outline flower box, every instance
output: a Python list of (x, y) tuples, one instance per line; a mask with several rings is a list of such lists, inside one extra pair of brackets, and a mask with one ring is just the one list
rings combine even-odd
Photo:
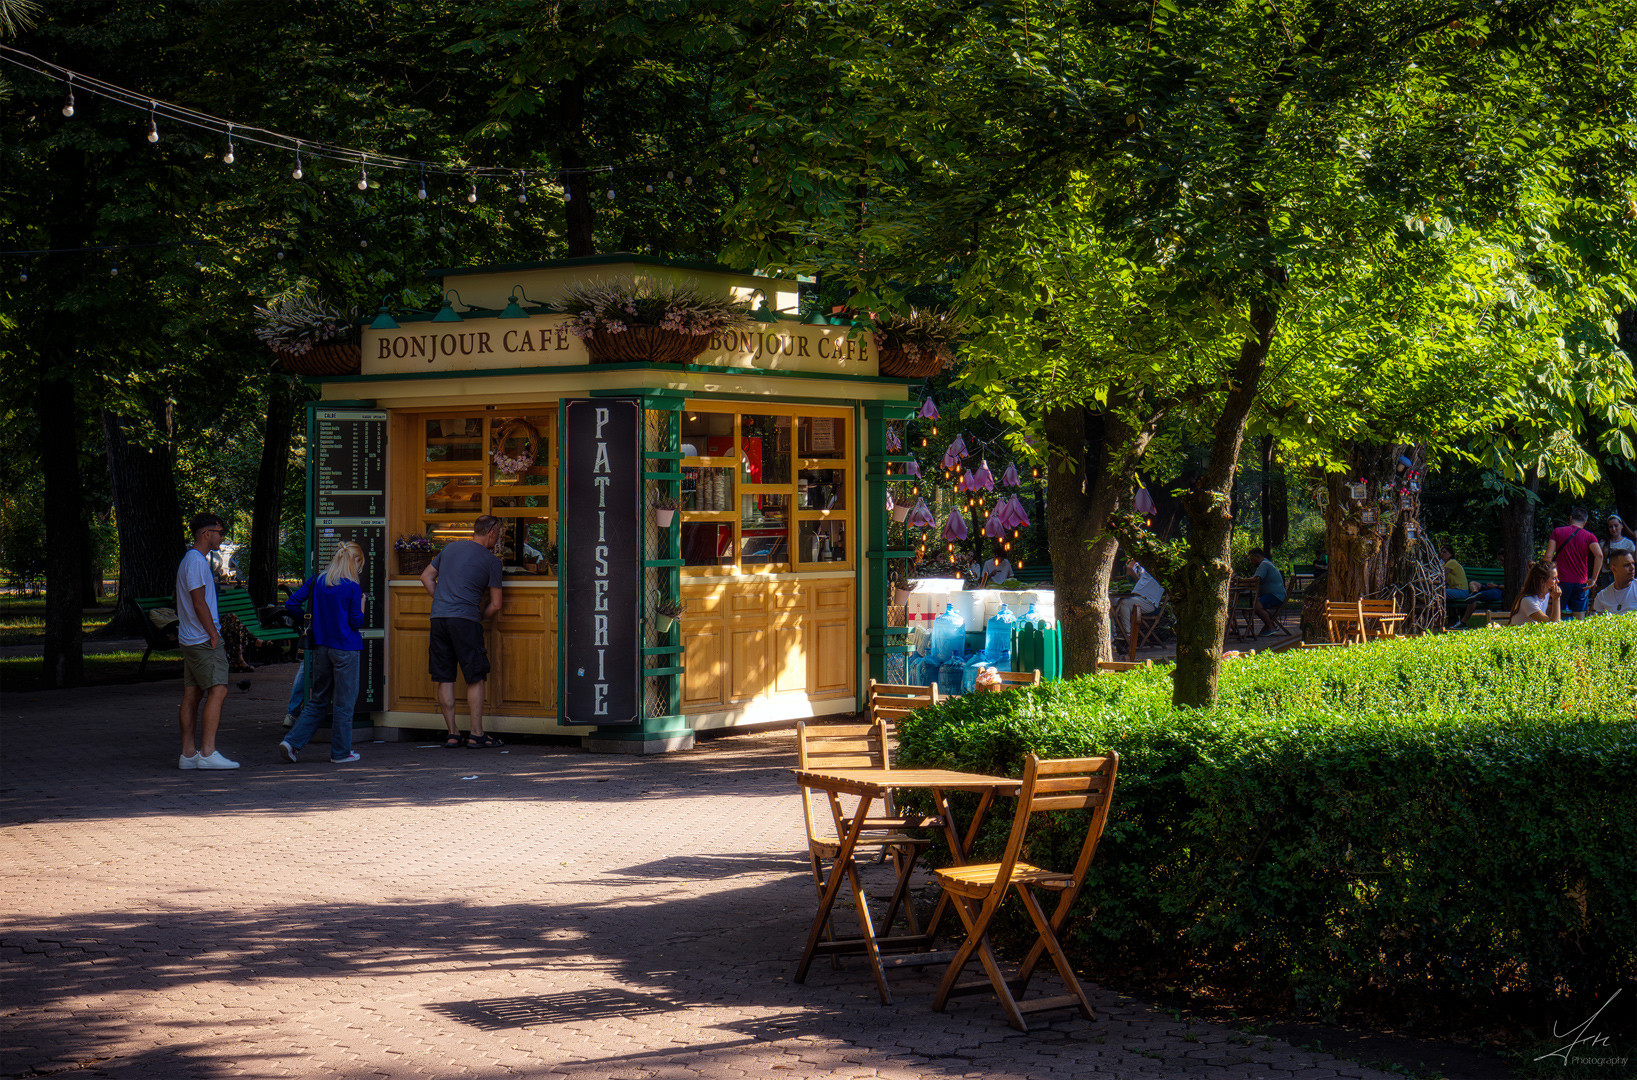
[(583, 339), (591, 360), (596, 363), (641, 362), (685, 364), (698, 357), (708, 345), (709, 336), (685, 333), (652, 326), (631, 326), (619, 333), (600, 330)]

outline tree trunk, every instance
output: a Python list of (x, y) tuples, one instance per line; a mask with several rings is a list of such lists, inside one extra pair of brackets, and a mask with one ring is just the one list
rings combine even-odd
[[(1379, 516), (1384, 508), (1377, 496), (1393, 478), (1399, 447), (1356, 443), (1348, 448), (1348, 473), (1329, 473), (1325, 479), (1330, 504), (1324, 509), (1329, 565), (1327, 598), (1336, 601), (1351, 601), (1373, 596), (1391, 585), (1390, 539), (1377, 535), (1374, 523), (1362, 520), (1366, 509)], [(1368, 485), (1368, 499), (1355, 502), (1350, 496), (1347, 482), (1363, 478)]]
[(75, 316), (55, 312), (45, 319), (47, 330), (38, 355), (36, 412), (39, 424), (39, 451), (44, 483), (46, 603), (43, 651), (45, 684), (52, 687), (74, 687), (83, 681), (83, 547), (85, 534), (79, 460), (79, 434), (74, 382), (76, 342)]
[(149, 448), (135, 443), (127, 436), (133, 423), (104, 409), (103, 424), (120, 547), (120, 581), (116, 613), (103, 632), (111, 636), (142, 636), (145, 616), (136, 605), (136, 598), (174, 594), (176, 570), (185, 546), (168, 441)]
[(274, 373), (270, 380), (262, 449), (253, 503), (247, 586), (253, 601), (258, 607), (276, 602), (279, 564), (279, 545), (284, 491), (289, 471), (290, 446), (298, 394), (292, 379)]
[(1087, 409), (1078, 406), (1048, 411), (1045, 417), (1045, 431), (1049, 445), (1047, 475), (1047, 523), (1055, 596), (1055, 611), (1062, 633), (1064, 676), (1072, 676), (1096, 672), (1098, 661), (1112, 658), (1108, 588), (1118, 541), (1105, 533), (1108, 516), (1130, 504), (1133, 488), (1129, 477), (1115, 478), (1107, 467), (1106, 449), (1110, 440), (1089, 438)]
[(1266, 460), (1265, 483), (1269, 493), (1268, 530), (1264, 535), (1267, 542), (1265, 546), (1269, 551), (1284, 544), (1289, 536), (1289, 508), (1287, 474), (1283, 463), (1275, 463), (1270, 444)]
[(1186, 555), (1180, 570), (1173, 578), (1172, 602), (1177, 618), (1177, 660), (1173, 677), (1173, 703), (1179, 706), (1208, 706), (1216, 701), (1229, 599), (1232, 527), (1231, 496), (1250, 411), (1256, 399), (1277, 320), (1277, 311), (1271, 299), (1253, 299), (1248, 316), (1252, 335), (1245, 340), (1222, 409), (1214, 426), (1210, 457), (1205, 473), (1183, 501), (1191, 527)]
[(1534, 518), (1538, 501), (1539, 477), (1532, 468), (1527, 473), (1523, 484), (1512, 491), (1501, 508), (1501, 554), (1505, 577), (1505, 597), (1514, 598), (1522, 588), (1530, 564), (1535, 558)]

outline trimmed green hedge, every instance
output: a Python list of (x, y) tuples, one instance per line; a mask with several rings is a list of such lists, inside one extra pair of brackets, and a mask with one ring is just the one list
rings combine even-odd
[[(1057, 758), (1120, 752), (1121, 774), (1105, 839), (1071, 929), (1070, 951), (1092, 974), (1133, 976), (1157, 985), (1217, 988), (1322, 1016), (1361, 1011), (1411, 1020), (1505, 1020), (1601, 1003), (1619, 982), (1637, 979), (1637, 616), (1437, 636), (1233, 660), (1224, 665), (1219, 705), (1206, 710), (1175, 710), (1165, 670), (1142, 670), (960, 698), (907, 717), (900, 730), (901, 763), (1016, 775), (1026, 751)], [(1084, 826), (1061, 814), (1038, 834), (1040, 859), (1070, 860)], [(1001, 802), (988, 818), (978, 857), (998, 858), (1013, 808)]]

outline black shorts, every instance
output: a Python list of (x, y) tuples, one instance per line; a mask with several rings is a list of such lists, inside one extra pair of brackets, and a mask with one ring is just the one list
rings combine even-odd
[(432, 618), (428, 660), (430, 678), (437, 683), (454, 683), (457, 660), (465, 681), (469, 684), (483, 681), (491, 669), (486, 649), (483, 627), (480, 622), (459, 618)]

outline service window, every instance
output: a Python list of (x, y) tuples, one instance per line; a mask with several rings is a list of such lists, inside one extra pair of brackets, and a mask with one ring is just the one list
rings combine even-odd
[(764, 405), (738, 409), (724, 405), (691, 403), (682, 420), (681, 553), (685, 565), (703, 571), (761, 573), (851, 566), (853, 557), (847, 543), (855, 477), (847, 412), (809, 407), (768, 408)]
[(424, 500), (419, 516), (421, 530), (439, 544), (470, 537), (474, 519), (488, 513), (503, 519), (501, 555), (507, 575), (555, 577), (557, 559), (554, 478), (555, 470), (556, 406), (552, 404), (510, 413), (487, 412), (451, 413), (422, 420), (422, 446), (419, 462)]

